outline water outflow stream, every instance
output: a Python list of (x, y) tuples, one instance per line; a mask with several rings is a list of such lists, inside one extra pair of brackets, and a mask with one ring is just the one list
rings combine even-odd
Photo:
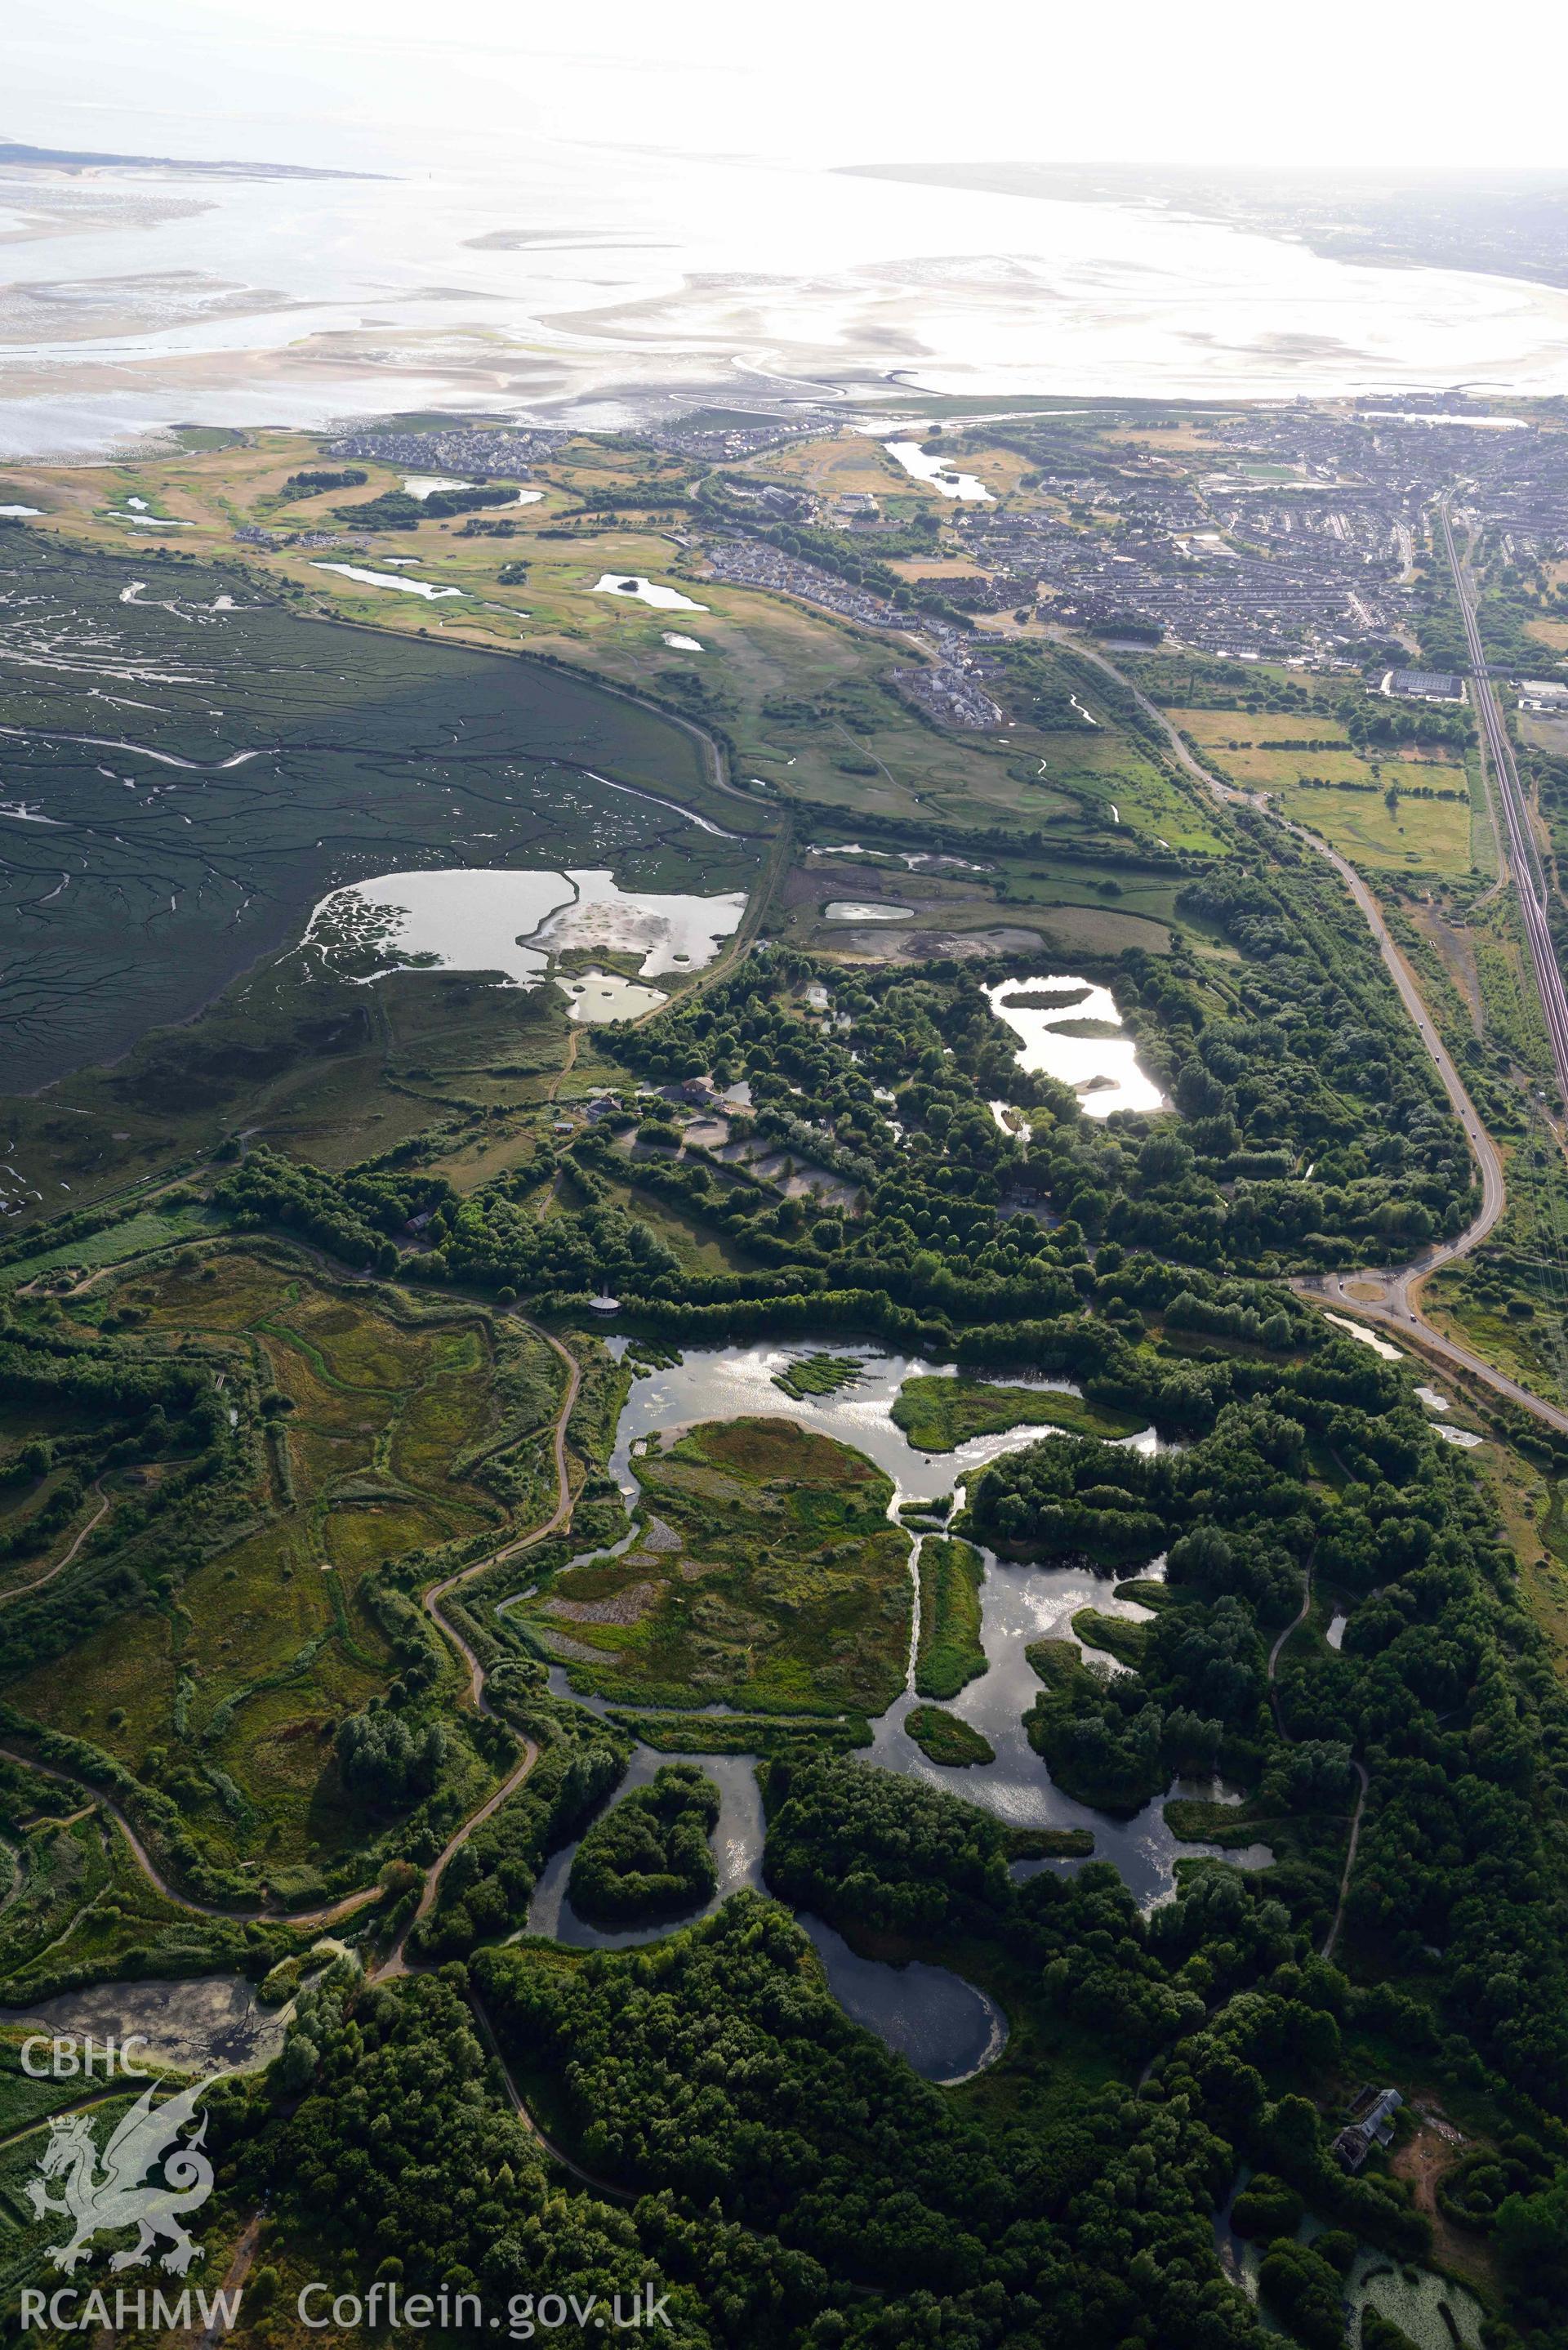
[[(1018, 1826), (1085, 1826), (1146, 1908), (1170, 1895), (1175, 1857), (1217, 1852), (1217, 1847), (1179, 1842), (1166, 1824), (1161, 1798), (1127, 1822), (1114, 1821), (1063, 1794), (1028, 1744), (1021, 1719), (1041, 1687), (1023, 1652), (1032, 1639), (1072, 1637), (1071, 1616), (1084, 1606), (1140, 1620), (1148, 1611), (1113, 1596), (1110, 1583), (1088, 1571), (1007, 1565), (984, 1551), (981, 1640), (990, 1667), (949, 1708), (986, 1735), (996, 1752), (992, 1764), (957, 1769), (930, 1762), (903, 1727), (912, 1705), (920, 1535), (911, 1537), (916, 1605), (909, 1683), (876, 1724), (868, 1762), (947, 1787)], [(609, 1467), (634, 1510), (639, 1498), (632, 1461), (639, 1448), (699, 1423), (758, 1416), (784, 1417), (863, 1452), (893, 1481), (892, 1513), (905, 1502), (938, 1500), (988, 1461), (1051, 1434), (1036, 1423), (970, 1440), (950, 1453), (921, 1453), (892, 1421), (890, 1406), (907, 1378), (944, 1375), (948, 1367), (917, 1358), (856, 1347), (865, 1368), (857, 1383), (828, 1395), (791, 1396), (774, 1385), (774, 1375), (815, 1348), (812, 1341), (788, 1347), (690, 1348), (680, 1364), (637, 1378), (620, 1417)], [(802, 1915), (840, 2004), (933, 2081), (961, 2080), (996, 2059), (1006, 2041), (1005, 2020), (985, 1994), (946, 1969), (919, 1963), (900, 1968), (861, 1958), (823, 1920)], [(762, 1887), (763, 1821), (752, 1756), (690, 1755), (720, 1788), (722, 1810), (714, 1839), (720, 1883), (702, 1916), (742, 1887)], [(576, 1916), (566, 1889), (576, 1846), (552, 1856), (534, 1895), (527, 1929), (576, 1947), (622, 1947), (654, 1939), (669, 1927), (602, 1933)], [(620, 1792), (648, 1783), (665, 1757), (639, 1745)], [(550, 1668), (552, 1690), (604, 1713), (607, 1701), (572, 1691), (565, 1666)], [(1224, 1856), (1239, 1866), (1266, 1866), (1272, 1855), (1262, 1845)], [(1224, 1799), (1218, 1783), (1177, 1783), (1170, 1792)], [(995, 1383), (1076, 1393), (1067, 1381), (1005, 1378)], [(1019, 1871), (1075, 1868), (1082, 1863), (1048, 1860), (1016, 1864)], [(1125, 1440), (1137, 1451), (1154, 1451), (1158, 1439), (1150, 1430)], [(846, 1351), (842, 1335), (819, 1342), (824, 1350)]]

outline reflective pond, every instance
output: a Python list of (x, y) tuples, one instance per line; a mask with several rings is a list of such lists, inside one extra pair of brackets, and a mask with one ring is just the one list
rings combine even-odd
[[(1112, 1860), (1143, 1907), (1170, 1897), (1178, 1858), (1220, 1854), (1217, 1846), (1179, 1841), (1165, 1822), (1164, 1804), (1174, 1794), (1233, 1804), (1240, 1796), (1217, 1782), (1179, 1782), (1129, 1821), (1116, 1821), (1063, 1794), (1028, 1743), (1022, 1720), (1041, 1686), (1023, 1652), (1038, 1638), (1073, 1638), (1071, 1617), (1085, 1606), (1137, 1620), (1148, 1611), (1114, 1596), (1112, 1583), (1084, 1567), (1051, 1568), (1004, 1563), (984, 1551), (981, 1642), (990, 1666), (949, 1708), (986, 1734), (996, 1752), (994, 1763), (961, 1770), (930, 1762), (902, 1727), (915, 1697), (907, 1690), (874, 1727), (867, 1761), (943, 1785), (1019, 1826), (1088, 1826), (1099, 1857)], [(815, 1348), (813, 1344), (689, 1349), (679, 1364), (637, 1378), (620, 1417), (609, 1471), (635, 1507), (634, 1451), (649, 1441), (701, 1422), (754, 1416), (786, 1418), (857, 1449), (893, 1481), (892, 1511), (906, 1501), (939, 1499), (988, 1461), (1052, 1433), (1036, 1424), (973, 1438), (950, 1453), (919, 1452), (891, 1419), (891, 1404), (907, 1378), (950, 1375), (950, 1367), (872, 1347), (853, 1347), (837, 1335), (815, 1343), (826, 1351), (853, 1352), (863, 1366), (857, 1382), (825, 1395), (790, 1395), (774, 1385), (775, 1375)], [(942, 1968), (891, 1965), (857, 1956), (824, 1921), (802, 1916), (841, 2003), (931, 2079), (952, 2081), (994, 2060), (1005, 2040), (1005, 2020), (981, 1991)], [(722, 1808), (715, 1841), (720, 1887), (701, 1915), (742, 1886), (761, 1887), (763, 1822), (751, 1757), (691, 1755), (720, 1787)], [(620, 1946), (655, 1938), (669, 1927), (604, 1935), (579, 1919), (566, 1895), (572, 1849), (552, 1857), (535, 1894), (528, 1928), (576, 1946)], [(621, 1791), (647, 1783), (664, 1757), (639, 1746)], [(1243, 1867), (1267, 1867), (1273, 1855), (1261, 1844), (1220, 1856)], [(604, 1712), (606, 1701), (571, 1691), (564, 1666), (550, 1669), (552, 1690)], [(998, 1384), (1076, 1393), (1067, 1381), (1003, 1378)], [(1082, 1866), (1080, 1861), (1018, 1863), (1015, 1875)], [(1152, 1430), (1122, 1440), (1140, 1451), (1156, 1448)], [(919, 1535), (911, 1536), (911, 1573), (918, 1573)]]

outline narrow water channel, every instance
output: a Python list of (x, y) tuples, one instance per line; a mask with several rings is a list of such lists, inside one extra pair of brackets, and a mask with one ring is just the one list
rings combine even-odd
[[(1178, 1857), (1220, 1854), (1220, 1847), (1180, 1842), (1166, 1824), (1163, 1806), (1172, 1794), (1235, 1801), (1218, 1783), (1177, 1783), (1129, 1821), (1116, 1821), (1063, 1794), (1028, 1743), (1022, 1719), (1041, 1687), (1024, 1651), (1036, 1638), (1072, 1638), (1071, 1617), (1084, 1607), (1139, 1620), (1148, 1611), (1113, 1596), (1112, 1583), (1085, 1568), (1046, 1569), (1002, 1562), (984, 1550), (981, 1641), (990, 1667), (949, 1708), (987, 1736), (997, 1756), (992, 1764), (960, 1769), (930, 1762), (903, 1727), (916, 1699), (910, 1685), (876, 1723), (867, 1762), (950, 1788), (1016, 1826), (1086, 1826), (1096, 1837), (1096, 1857), (1112, 1860), (1145, 1908), (1170, 1896)], [(893, 1481), (892, 1515), (904, 1502), (938, 1500), (988, 1461), (1052, 1433), (1035, 1423), (971, 1440), (950, 1452), (928, 1454), (916, 1450), (891, 1419), (891, 1405), (907, 1378), (944, 1375), (950, 1367), (850, 1344), (839, 1336), (784, 1347), (688, 1349), (680, 1364), (638, 1378), (621, 1414), (609, 1466), (633, 1510), (639, 1500), (632, 1459), (640, 1446), (701, 1422), (758, 1416), (786, 1418), (862, 1451)], [(957, 2081), (995, 2060), (1006, 2040), (1005, 2020), (980, 1990), (943, 1968), (921, 1965), (898, 1968), (860, 1957), (824, 1921), (802, 1915), (839, 2002), (934, 2081)], [(715, 1839), (720, 1887), (700, 1917), (742, 1886), (762, 1887), (763, 1823), (752, 1756), (689, 1755), (720, 1787), (722, 1808)], [(657, 1938), (669, 1925), (618, 1933), (600, 1932), (576, 1915), (566, 1889), (576, 1846), (553, 1856), (536, 1887), (526, 1929), (576, 1947), (623, 1947)], [(826, 1395), (791, 1396), (774, 1384), (776, 1372), (816, 1350), (856, 1353), (865, 1368), (856, 1384)], [(620, 1793), (647, 1783), (666, 1756), (639, 1745)], [(562, 1665), (549, 1673), (553, 1692), (604, 1713), (607, 1701), (572, 1690)], [(1268, 1866), (1273, 1855), (1262, 1845), (1220, 1856), (1241, 1866)], [(1006, 1378), (999, 1383), (1077, 1393), (1067, 1381)], [(1019, 1874), (1076, 1868), (1081, 1861), (1019, 1863)], [(1153, 1430), (1123, 1440), (1142, 1451), (1157, 1447)], [(911, 1537), (911, 1575), (918, 1580), (919, 1536)]]

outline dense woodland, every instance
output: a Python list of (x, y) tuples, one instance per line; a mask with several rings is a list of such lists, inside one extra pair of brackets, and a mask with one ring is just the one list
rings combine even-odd
[[(1331, 1262), (1381, 1261), (1459, 1226), (1473, 1205), (1465, 1145), (1358, 921), (1316, 869), (1257, 853), (1183, 879), (1182, 910), (1232, 955), (1127, 953), (1098, 965), (1173, 1113), (1093, 1121), (1063, 1086), (1023, 1073), (984, 985), (1024, 974), (1008, 962), (846, 972), (767, 950), (645, 1026), (606, 1035), (623, 1072), (611, 1112), (463, 1188), (416, 1141), (336, 1173), (254, 1144), (223, 1161), (203, 1245), (265, 1252), (356, 1298), (505, 1321), (522, 1305), (596, 1366), (572, 1427), (576, 1525), (463, 1600), (489, 1679), (479, 1715), (419, 1596), (535, 1507), (553, 1398), (493, 1336), (497, 1426), (473, 1456), (472, 1515), (371, 1560), (340, 1623), (346, 1655), (384, 1643), (382, 1683), (321, 1723), (322, 1788), (350, 1806), (358, 1850), (381, 1875), (360, 1948), (371, 1964), (396, 1947), (418, 1973), (375, 1983), (349, 1960), (307, 1985), (276, 2063), (213, 2099), (224, 2193), (316, 2246), (329, 2272), (516, 2294), (669, 2292), (673, 2340), (760, 2350), (1138, 2344), (1162, 2350), (1261, 2350), (1258, 2312), (1221, 2271), (1210, 2223), (1246, 2168), (1235, 2230), (1262, 2248), (1262, 2307), (1309, 2350), (1343, 2339), (1341, 2285), (1358, 2244), (1398, 2264), (1434, 2256), (1432, 2221), (1381, 2154), (1352, 2178), (1328, 2150), (1349, 2088), (1370, 2071), (1463, 2105), (1480, 2142), (1443, 2180), (1441, 2215), (1492, 2260), (1492, 2349), (1565, 2350), (1568, 2296), (1568, 1706), (1474, 1463), (1435, 1436), (1405, 1367), (1332, 1332), (1282, 1278)], [(683, 1338), (886, 1339), (964, 1368), (1064, 1377), (1160, 1449), (1054, 1433), (977, 1473), (924, 1570), (938, 1634), (921, 1648), (921, 1694), (955, 1699), (979, 1669), (976, 1552), (1132, 1581), (1147, 1620), (1100, 1619), (1116, 1667), (1064, 1637), (1035, 1644), (1028, 1738), (1059, 1786), (1112, 1818), (1135, 1815), (1181, 1773), (1225, 1773), (1273, 1866), (1185, 1865), (1174, 1898), (1145, 1913), (1107, 1863), (1019, 1877), (1014, 1833), (978, 1804), (840, 1752), (863, 1724), (704, 1725), (765, 1750), (766, 1896), (744, 1893), (641, 1948), (586, 1952), (528, 1938), (528, 1905), (548, 1858), (573, 1843), (572, 1903), (608, 1928), (686, 1918), (713, 1892), (717, 1790), (679, 1762), (620, 1799), (633, 1726), (552, 1696), (527, 1629), (486, 1608), (628, 1528), (606, 1461), (625, 1368), (589, 1356), (587, 1300), (607, 1289), (649, 1364)], [(112, 1506), (68, 1570), (6, 1605), (6, 1689), (122, 1617), (178, 1626), (188, 1580), (229, 1541), (288, 1507), (293, 1406), (242, 1355), (156, 1326), (111, 1282), (90, 1302), (17, 1295), (0, 1331), (0, 1561), (60, 1545), (102, 1492)], [(983, 1983), (1013, 2021), (1007, 2062), (962, 2091), (935, 2089), (843, 2012), (792, 1909), (816, 1914), (877, 1954), (935, 1959)], [(88, 1738), (41, 1731), (5, 1696), (5, 1735), (122, 1804), (183, 1888), (236, 1914), (221, 1955), (260, 1977), (309, 1939), (238, 1923), (247, 1882), (213, 1866), (179, 1754), (131, 1768)], [(732, 1128), (835, 1180), (815, 1204), (687, 1139), (682, 1085), (750, 1086)], [(456, 1852), (418, 1918), (423, 1871), (527, 1742), (539, 1759)], [(1344, 1645), (1277, 1641), (1314, 1594), (1345, 1607)], [(637, 1207), (640, 1194), (715, 1244), (702, 1273)], [(576, 2168), (563, 2174), (510, 2108), (491, 2035), (532, 2114)], [(1338, 1916), (1346, 1839), (1360, 1804), (1359, 1856)], [(1003, 1130), (992, 1102), (1026, 1113), (1031, 1134)]]
[[(1185, 900), (1241, 951), (1240, 980), (1130, 951), (1105, 973), (1179, 1115), (1151, 1130), (1124, 1112), (1097, 1123), (1053, 1079), (1024, 1075), (971, 967), (935, 964), (917, 975), (862, 973), (835, 979), (831, 1024), (801, 1002), (813, 966), (788, 951), (762, 954), (690, 1004), (614, 1037), (614, 1048), (650, 1087), (700, 1077), (749, 1085), (756, 1133), (855, 1187), (855, 1208), (811, 1211), (697, 1149), (639, 1165), (638, 1181), (711, 1228), (758, 1269), (696, 1277), (609, 1190), (624, 1159), (603, 1128), (459, 1198), (442, 1178), (372, 1161), (337, 1177), (257, 1149), (227, 1178), (219, 1197), (242, 1223), (282, 1225), (357, 1265), (391, 1272), (415, 1217), (427, 1244), (400, 1263), (408, 1278), (457, 1281), (559, 1308), (603, 1288), (630, 1299), (674, 1333), (782, 1326), (793, 1301), (818, 1325), (842, 1323), (907, 1336), (1072, 1312), (1090, 1274), (1084, 1242), (1154, 1253), (1199, 1275), (1264, 1274), (1344, 1260), (1347, 1249), (1373, 1262), (1459, 1229), (1473, 1203), (1465, 1141), (1426, 1061), (1407, 1051), (1397, 998), (1335, 885), (1305, 872), (1220, 876), (1189, 884)], [(993, 1099), (1017, 1103), (1033, 1127), (1028, 1151), (991, 1113)], [(644, 1143), (677, 1145), (680, 1127), (661, 1102), (639, 1128)], [(572, 1205), (541, 1197), (560, 1163), (570, 1172)], [(1027, 1209), (1044, 1197), (1062, 1220), (1049, 1231)]]
[(663, 1764), (649, 1785), (628, 1794), (590, 1826), (574, 1855), (567, 1889), (575, 1908), (592, 1924), (615, 1928), (652, 1922), (698, 1908), (714, 1892), (718, 1877), (710, 1841), (721, 1813), (719, 1791), (694, 1764)]

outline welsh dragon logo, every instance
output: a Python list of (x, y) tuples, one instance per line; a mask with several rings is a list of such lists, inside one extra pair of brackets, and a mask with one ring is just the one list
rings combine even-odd
[[(91, 2117), (80, 2111), (51, 2119), (48, 2142), (39, 2162), (39, 2174), (26, 2189), (36, 2217), (59, 2213), (75, 2224), (68, 2240), (48, 2249), (48, 2259), (67, 2275), (90, 2254), (95, 2235), (131, 2227), (139, 2230), (137, 2243), (111, 2256), (110, 2271), (148, 2264), (158, 2239), (171, 2240), (160, 2266), (181, 2276), (203, 2251), (185, 2230), (183, 2216), (200, 2210), (213, 2188), (213, 2168), (202, 2149), (208, 2116), (188, 2138), (181, 2138), (211, 2080), (176, 2093), (154, 2109), (154, 2082), (115, 2126), (103, 2152), (101, 2172)], [(63, 2200), (50, 2197), (44, 2182), (63, 2178)], [(162, 2183), (142, 2183), (147, 2174), (161, 2163)]]

